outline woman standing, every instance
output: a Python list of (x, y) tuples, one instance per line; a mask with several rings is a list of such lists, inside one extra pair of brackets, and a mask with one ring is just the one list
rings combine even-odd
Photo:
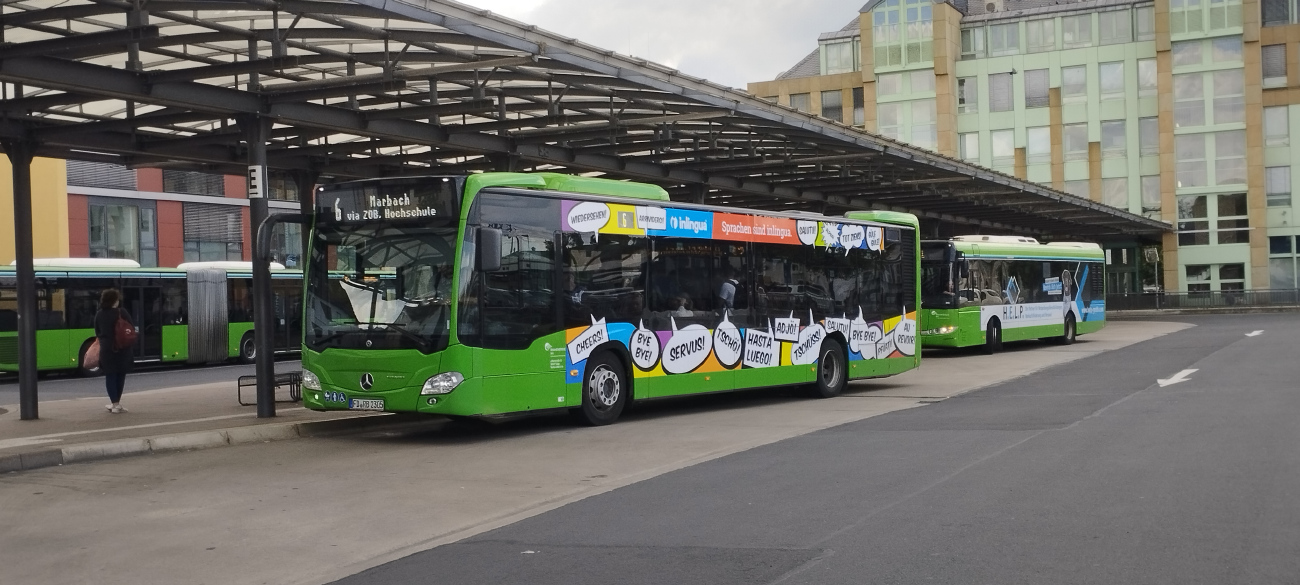
[(117, 289), (107, 289), (102, 292), (99, 310), (95, 317), (95, 333), (100, 349), (100, 368), (105, 377), (107, 393), (111, 403), (105, 407), (112, 413), (122, 413), (127, 411), (121, 406), (120, 401), (127, 373), (132, 369), (134, 360), (133, 352), (134, 348), (129, 346), (121, 349), (116, 348), (116, 326), (119, 318), (133, 324), (128, 314), (120, 308), (121, 294)]

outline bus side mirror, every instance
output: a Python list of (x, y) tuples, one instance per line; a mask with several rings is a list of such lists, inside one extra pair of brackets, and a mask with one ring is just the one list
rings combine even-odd
[(969, 277), (969, 265), (964, 261), (958, 263), (959, 271), (959, 277), (964, 279)]
[(502, 233), (500, 229), (492, 228), (479, 228), (477, 234), (477, 246), (478, 270), (485, 272), (494, 272), (501, 269), (501, 243)]

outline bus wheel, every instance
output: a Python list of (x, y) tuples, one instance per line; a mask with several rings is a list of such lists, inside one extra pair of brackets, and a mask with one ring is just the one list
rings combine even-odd
[(993, 319), (988, 323), (986, 331), (986, 340), (984, 348), (985, 353), (992, 354), (1002, 349), (1002, 329), (1000, 323), (997, 319)]
[(829, 337), (822, 343), (817, 368), (817, 377), (814, 389), (814, 395), (819, 398), (832, 398), (841, 394), (847, 382), (847, 367), (844, 349), (838, 340)]
[(1077, 335), (1075, 319), (1073, 315), (1068, 315), (1065, 320), (1063, 336), (1059, 339), (1059, 343), (1063, 345), (1070, 345), (1075, 342)]
[(241, 340), (239, 347), (239, 354), (238, 358), (241, 363), (250, 364), (255, 363), (256, 359), (256, 346), (254, 336), (252, 331), (245, 334)]
[(86, 368), (84, 365), (87, 352), (95, 340), (91, 339), (83, 343), (79, 352), (77, 372), (80, 377), (92, 377), (101, 374), (100, 368)]
[(626, 381), (625, 369), (620, 361), (608, 351), (589, 357), (584, 379), (582, 406), (573, 412), (581, 423), (591, 426), (603, 426), (615, 422), (625, 407), (630, 389)]

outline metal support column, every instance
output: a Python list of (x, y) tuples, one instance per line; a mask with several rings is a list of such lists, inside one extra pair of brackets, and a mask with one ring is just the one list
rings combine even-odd
[(33, 260), (34, 255), (31, 192), (31, 166), (36, 144), (26, 141), (5, 142), (4, 147), (12, 166), (15, 235), (17, 318), (17, 345), (19, 382), (20, 416), (21, 420), (34, 420), (38, 418), (38, 403), (36, 346), (36, 323), (37, 319), (36, 288)]
[(706, 185), (693, 183), (688, 185), (690, 195), (689, 199), (690, 203), (703, 204), (707, 193), (707, 189)]
[(250, 242), (254, 243), (253, 266), (253, 291), (256, 388), (258, 418), (275, 417), (274, 386), (275, 371), (273, 334), (275, 325), (268, 256), (257, 253), (258, 229), (266, 220), (269, 214), (267, 195), (266, 142), (270, 131), (271, 121), (258, 117), (248, 117), (239, 122), (245, 134), (248, 148), (248, 194), (250, 206)]

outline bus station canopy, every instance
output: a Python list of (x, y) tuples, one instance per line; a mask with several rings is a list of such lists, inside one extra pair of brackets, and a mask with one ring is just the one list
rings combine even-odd
[(454, 2), (437, 0), (22, 0), (3, 3), (0, 72), (3, 90), (0, 142), (42, 156), (244, 174), (248, 167), (248, 127), (262, 126), (268, 167), (337, 179), (500, 170), (545, 170), (658, 183), (679, 199), (726, 205), (839, 213), (855, 209), (891, 209), (958, 226), (1061, 238), (1158, 238), (1170, 225), (813, 116), (640, 59), (624, 56)]

